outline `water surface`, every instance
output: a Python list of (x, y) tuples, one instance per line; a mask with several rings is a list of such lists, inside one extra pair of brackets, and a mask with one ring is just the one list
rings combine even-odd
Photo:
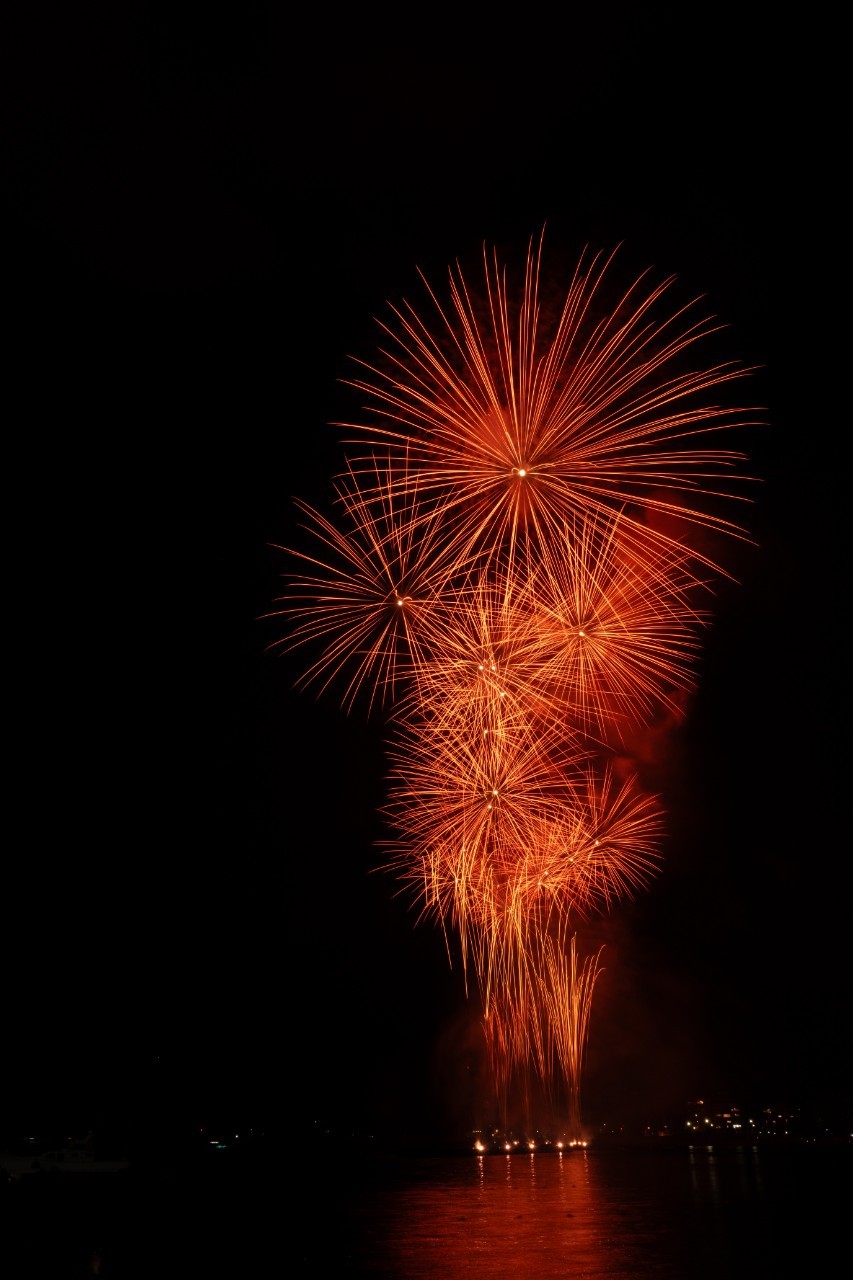
[(619, 1280), (743, 1280), (798, 1271), (809, 1277), (834, 1275), (846, 1253), (853, 1147), (742, 1148), (626, 1148), (532, 1154), (407, 1158), (373, 1152), (292, 1150), (255, 1162), (225, 1161), (203, 1169), (31, 1178), (0, 1188), (0, 1274), (15, 1280), (87, 1280), (216, 1280), (220, 1277), (372, 1277), (376, 1280), (551, 1280), (556, 1277)]

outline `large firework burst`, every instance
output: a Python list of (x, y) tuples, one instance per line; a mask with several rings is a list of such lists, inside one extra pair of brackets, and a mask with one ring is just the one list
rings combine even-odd
[(470, 289), (459, 267), (449, 275), (449, 307), (426, 285), (432, 318), (405, 302), (382, 327), (385, 339), (378, 361), (363, 364), (364, 374), (351, 384), (367, 396), (365, 419), (343, 424), (372, 449), (387, 448), (394, 487), (402, 494), (429, 495), (442, 504), (445, 535), (457, 558), (500, 550), (513, 566), (519, 557), (536, 571), (562, 559), (566, 522), (578, 517), (608, 525), (616, 512), (623, 516), (623, 536), (646, 548), (650, 537), (670, 545), (677, 537), (650, 525), (649, 512), (677, 522), (678, 528), (698, 524), (743, 535), (736, 519), (719, 513), (717, 498), (741, 498), (740, 451), (715, 446), (716, 434), (751, 421), (750, 411), (717, 403), (719, 390), (749, 371), (730, 361), (697, 368), (688, 361), (694, 347), (720, 327), (699, 309), (698, 299), (669, 311), (663, 304), (675, 278), (653, 285), (645, 272), (626, 287), (610, 288), (614, 255), (583, 255), (570, 282), (561, 313), (543, 317), (539, 286), (542, 243), (528, 252), (519, 300), (512, 296), (504, 267), (484, 250), (482, 295)]
[(430, 320), (408, 303), (392, 308), (379, 353), (351, 383), (367, 397), (365, 418), (348, 424), (353, 446), (329, 516), (302, 504), (313, 545), (294, 552), (287, 588), (267, 617), (290, 616), (293, 626), (275, 645), (312, 650), (302, 682), (340, 686), (347, 710), (364, 690), (369, 707), (383, 706), (393, 724), (385, 864), (424, 917), (436, 922), (476, 983), (498, 1094), (525, 1065), (566, 1085), (570, 1129), (578, 1137), (580, 1070), (600, 956), (577, 958), (577, 924), (646, 886), (659, 869), (662, 808), (634, 776), (615, 777), (613, 756), (630, 731), (679, 706), (692, 685), (710, 585), (722, 566), (693, 536), (696, 530), (743, 537), (744, 529), (719, 503), (742, 501), (739, 449), (717, 447), (716, 436), (752, 422), (750, 410), (717, 404), (716, 394), (749, 371), (731, 362), (693, 363), (696, 346), (720, 326), (694, 303), (667, 309), (672, 279), (654, 285), (648, 273), (614, 289), (614, 255), (584, 253), (553, 316), (541, 302), (541, 240), (528, 251), (517, 295), (496, 255), (484, 251), (482, 291), (471, 289), (459, 268), (450, 270), (447, 304), (427, 285)]

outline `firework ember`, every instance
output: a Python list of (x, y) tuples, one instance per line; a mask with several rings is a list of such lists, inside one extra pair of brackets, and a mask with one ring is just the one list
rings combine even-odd
[(340, 688), (345, 709), (360, 697), (386, 714), (391, 732), (385, 864), (424, 916), (441, 927), (479, 1001), (497, 1095), (504, 1106), (512, 1079), (532, 1070), (547, 1088), (561, 1086), (569, 1138), (581, 1138), (580, 1075), (601, 952), (578, 959), (578, 928), (647, 885), (658, 871), (663, 837), (662, 807), (624, 768), (625, 734), (679, 709), (691, 688), (712, 580), (725, 571), (708, 552), (708, 534), (746, 535), (724, 504), (743, 502), (740, 451), (716, 446), (719, 435), (751, 423), (746, 409), (720, 407), (712, 396), (750, 371), (731, 363), (694, 364), (695, 347), (720, 326), (692, 305), (666, 308), (672, 279), (654, 286), (646, 273), (625, 287), (613, 288), (614, 257), (583, 255), (552, 318), (542, 300), (542, 241), (530, 247), (517, 291), (495, 254), (485, 253), (479, 291), (451, 268), (447, 303), (426, 285), (426, 314), (407, 303), (392, 308), (377, 357), (351, 384), (367, 397), (364, 419), (347, 424), (350, 451), (330, 516), (302, 504), (312, 548), (293, 551), (287, 589), (267, 617), (290, 617), (290, 632), (271, 647), (311, 651), (301, 683)]

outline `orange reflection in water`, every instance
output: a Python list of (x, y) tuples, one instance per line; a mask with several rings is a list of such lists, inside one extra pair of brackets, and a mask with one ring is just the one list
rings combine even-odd
[(572, 1276), (622, 1278), (636, 1277), (637, 1256), (653, 1251), (660, 1239), (659, 1224), (642, 1197), (626, 1206), (623, 1189), (611, 1184), (603, 1167), (580, 1149), (564, 1153), (496, 1155), (476, 1155), (448, 1166), (446, 1179), (413, 1184), (397, 1191), (393, 1208), (386, 1221), (383, 1275), (403, 1277), (442, 1277), (446, 1280), (525, 1280)]

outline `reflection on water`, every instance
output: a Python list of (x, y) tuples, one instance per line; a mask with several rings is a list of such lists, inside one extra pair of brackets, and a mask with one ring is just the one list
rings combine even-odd
[(161, 1175), (30, 1179), (0, 1188), (0, 1276), (16, 1280), (196, 1280), (239, 1280), (278, 1275), (316, 1280), (370, 1277), (374, 1280), (549, 1280), (553, 1277), (619, 1280), (748, 1280), (800, 1271), (805, 1277), (835, 1275), (835, 1255), (844, 1250), (853, 1148), (766, 1150), (745, 1146), (737, 1148), (637, 1148), (413, 1159), (350, 1150), (288, 1151), (262, 1163), (200, 1173), (187, 1170)]
[[(630, 1202), (632, 1226), (615, 1234), (607, 1217), (608, 1196), (597, 1166), (585, 1152), (581, 1156), (527, 1159), (478, 1157), (478, 1194), (465, 1196), (463, 1170), (447, 1183), (401, 1194), (397, 1206), (408, 1220), (407, 1229), (391, 1238), (389, 1251), (398, 1271), (418, 1274), (418, 1257), (424, 1259), (429, 1274), (428, 1255), (443, 1256), (446, 1275), (494, 1275), (497, 1267), (507, 1275), (524, 1275), (535, 1260), (538, 1275), (565, 1273), (567, 1260), (580, 1275), (627, 1275), (632, 1258), (653, 1246), (657, 1232), (648, 1201), (639, 1195)], [(620, 1198), (619, 1214), (629, 1213), (624, 1200)], [(464, 1197), (466, 1213), (459, 1212)]]
[[(607, 1277), (611, 1280), (712, 1280), (769, 1275), (799, 1259), (812, 1275), (822, 1256), (830, 1257), (830, 1239), (840, 1237), (840, 1220), (832, 1206), (840, 1204), (840, 1193), (815, 1152), (761, 1153), (751, 1147), (719, 1151), (703, 1148), (673, 1151), (576, 1151), (562, 1155), (498, 1156), (414, 1163), (402, 1180), (375, 1187), (359, 1203), (349, 1222), (351, 1233), (344, 1274), (372, 1276), (388, 1280), (546, 1280), (550, 1277)], [(766, 1192), (768, 1176), (774, 1185), (772, 1197)], [(842, 1168), (849, 1175), (849, 1153)]]
[(389, 1195), (384, 1218), (384, 1256), (375, 1259), (388, 1277), (485, 1277), (570, 1276), (626, 1278), (639, 1275), (678, 1276), (686, 1274), (678, 1248), (673, 1248), (671, 1207), (655, 1196), (653, 1183), (643, 1179), (626, 1181), (618, 1176), (619, 1166), (585, 1151), (565, 1155), (531, 1156), (478, 1156), (470, 1168), (460, 1159), (444, 1170), (442, 1178), (415, 1182)]

